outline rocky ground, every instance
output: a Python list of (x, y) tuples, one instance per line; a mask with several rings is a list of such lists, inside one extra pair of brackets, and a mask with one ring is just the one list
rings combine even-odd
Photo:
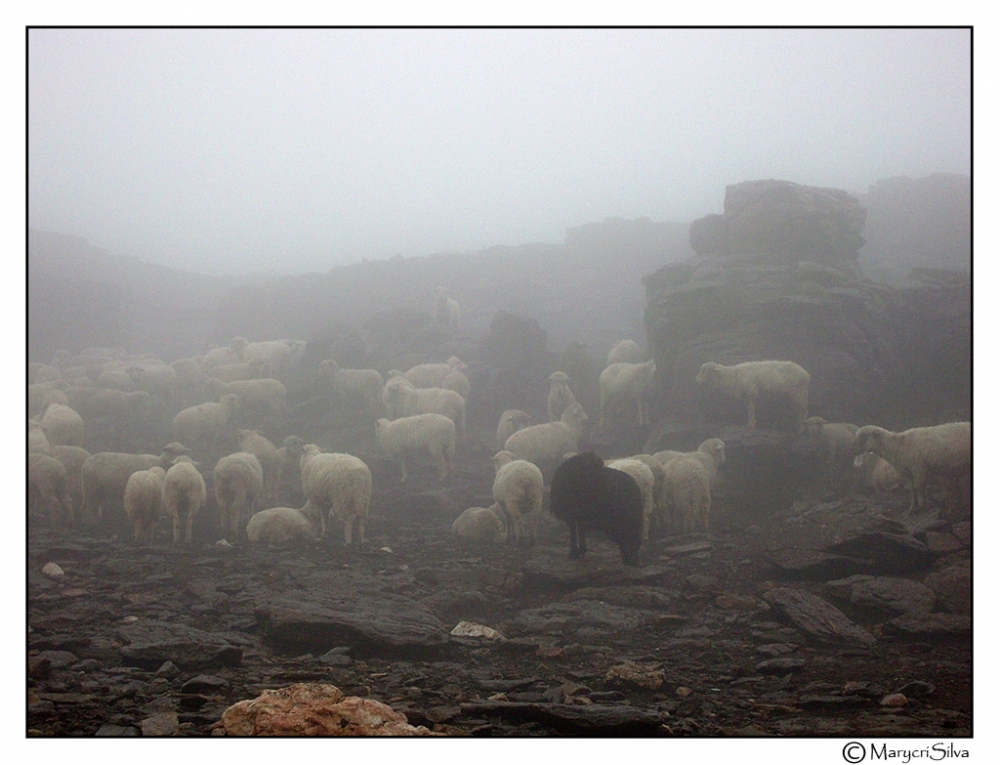
[[(404, 486), (377, 475), (366, 546), (347, 549), (335, 538), (304, 549), (282, 550), (218, 544), (209, 518), (203, 518), (192, 550), (161, 543), (139, 547), (114, 525), (92, 530), (51, 530), (43, 519), (30, 519), (28, 542), (28, 735), (219, 735), (221, 714), (229, 705), (296, 682), (331, 683), (347, 694), (374, 698), (405, 714), (411, 723), (449, 734), (481, 736), (578, 735), (679, 736), (960, 736), (971, 735), (970, 523), (961, 519), (907, 518), (905, 493), (878, 505), (870, 497), (816, 498), (748, 523), (718, 508), (710, 536), (657, 539), (643, 547), (641, 568), (622, 567), (616, 548), (597, 537), (584, 561), (569, 561), (566, 527), (548, 518), (533, 549), (457, 544), (449, 524), (465, 506), (485, 503), (481, 460), (468, 460), (453, 483), (438, 484), (429, 467)], [(475, 636), (460, 621), (491, 627), (499, 636)]]

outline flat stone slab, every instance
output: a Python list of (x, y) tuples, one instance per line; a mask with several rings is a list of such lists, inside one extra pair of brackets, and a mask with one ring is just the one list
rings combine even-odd
[(896, 618), (881, 625), (883, 633), (887, 635), (898, 635), (912, 637), (971, 637), (971, 616), (966, 614), (933, 613), (914, 616), (909, 615)]
[(872, 634), (849, 619), (838, 609), (819, 597), (805, 591), (789, 588), (777, 588), (764, 593), (764, 600), (786, 615), (800, 630), (817, 640), (830, 643), (848, 643), (864, 647), (875, 647), (876, 641)]
[(907, 534), (896, 534), (878, 531), (864, 533), (841, 542), (827, 547), (825, 551), (838, 555), (844, 555), (868, 562), (873, 570), (865, 573), (871, 573), (887, 575), (911, 573), (928, 567), (933, 559), (933, 553), (919, 540)]
[(186, 670), (225, 666), (240, 666), (244, 649), (237, 643), (246, 642), (239, 639), (231, 640), (223, 633), (212, 633), (180, 624), (152, 621), (140, 621), (117, 628), (114, 635), (124, 644), (119, 651), (125, 664), (156, 670), (167, 660)]
[(577, 735), (637, 736), (650, 734), (659, 730), (662, 720), (659, 713), (629, 705), (577, 705), (512, 702), (484, 702), (463, 704), (460, 709), (464, 715), (492, 717), (496, 716), (520, 722), (533, 721), (554, 727), (562, 733)]
[(879, 577), (856, 575), (845, 579), (827, 582), (827, 590), (832, 597), (848, 601), (855, 605), (888, 610), (896, 614), (914, 614), (929, 613), (934, 607), (937, 598), (933, 589), (924, 584), (908, 579), (897, 577)]
[(592, 544), (588, 537), (588, 551), (582, 559), (569, 559), (567, 548), (534, 548), (531, 557), (524, 563), (523, 572), (525, 585), (538, 588), (591, 586), (596, 587), (626, 584), (656, 584), (666, 580), (669, 571), (663, 566), (655, 564), (639, 567), (626, 566), (622, 564), (620, 554), (615, 546), (605, 541)]
[(593, 629), (604, 631), (634, 630), (649, 622), (657, 614), (636, 609), (611, 604), (596, 600), (581, 600), (570, 603), (555, 603), (540, 608), (526, 609), (518, 613), (510, 622), (511, 633), (519, 636), (559, 633), (576, 633), (582, 630)]

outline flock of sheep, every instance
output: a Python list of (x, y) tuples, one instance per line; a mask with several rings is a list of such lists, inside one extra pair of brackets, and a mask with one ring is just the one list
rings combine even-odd
[[(75, 355), (60, 350), (49, 364), (30, 363), (28, 451), (29, 512), (44, 512), (53, 525), (98, 522), (107, 503), (121, 503), (137, 542), (152, 542), (161, 516), (171, 519), (174, 543), (192, 544), (192, 520), (206, 506), (208, 469), (192, 459), (230, 450), (234, 422), (254, 425), (235, 431), (238, 450), (218, 458), (211, 470), (221, 535), (228, 540), (281, 545), (323, 538), (331, 522), (342, 524), (345, 544), (363, 544), (372, 491), (372, 471), (359, 457), (346, 453), (327, 453), (291, 434), (277, 448), (262, 432), (284, 433), (287, 391), (281, 380), (303, 354), (304, 342), (292, 340), (250, 342), (238, 336), (228, 346), (168, 364), (145, 356), (129, 358), (108, 349), (87, 349)], [(638, 454), (605, 461), (592, 452), (580, 452), (589, 416), (573, 394), (570, 376), (560, 370), (549, 375), (548, 422), (535, 424), (523, 409), (504, 410), (497, 425), (492, 507), (466, 509), (451, 528), (461, 538), (526, 545), (533, 543), (545, 500), (548, 473), (550, 510), (570, 528), (572, 557), (585, 554), (585, 529), (599, 530), (619, 545), (624, 563), (637, 566), (639, 547), (651, 534), (709, 532), (712, 484), (725, 459), (725, 445), (718, 437), (705, 440), (696, 451)], [(905, 481), (911, 490), (911, 509), (925, 507), (929, 480), (945, 479), (954, 498), (971, 467), (970, 422), (915, 428), (899, 433), (808, 417), (809, 373), (791, 361), (756, 361), (728, 366), (706, 361), (695, 378), (704, 389), (745, 402), (748, 428), (755, 428), (760, 396), (783, 397), (796, 414), (831, 477), (854, 461), (880, 493)], [(429, 455), (442, 482), (455, 476), (455, 449), (466, 437), (466, 404), (472, 387), (461, 359), (452, 356), (447, 362), (418, 364), (405, 372), (341, 368), (333, 358), (319, 364), (319, 376), (339, 402), (371, 417), (378, 444), (386, 457), (399, 464), (403, 482)], [(657, 369), (631, 340), (622, 340), (612, 348), (600, 376), (600, 427), (632, 427), (631, 423), (610, 423), (612, 401), (633, 407), (639, 427), (649, 424), (648, 393)], [(154, 406), (171, 416), (172, 440), (157, 454), (101, 451), (90, 455), (83, 447), (88, 420), (127, 417)], [(433, 315), (441, 325), (457, 327), (461, 308), (442, 286), (436, 290)], [(278, 506), (291, 484), (306, 503), (301, 507)]]

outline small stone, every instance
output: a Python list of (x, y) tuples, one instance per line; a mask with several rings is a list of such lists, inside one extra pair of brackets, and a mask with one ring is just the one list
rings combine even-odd
[(380, 551), (386, 553), (393, 554), (394, 552), (389, 546), (385, 546), (380, 548)]
[(882, 698), (881, 703), (880, 701), (881, 706), (890, 707), (902, 707), (908, 705), (908, 699), (903, 693), (892, 693)]
[(135, 727), (107, 724), (100, 727), (94, 735), (98, 737), (119, 737), (138, 736), (139, 732)]
[(757, 664), (755, 668), (760, 674), (783, 675), (788, 672), (796, 671), (803, 668), (806, 664), (805, 659), (800, 659), (788, 657), (781, 657), (763, 661)]
[(140, 724), (143, 736), (172, 736), (177, 732), (179, 725), (178, 717), (176, 713), (172, 712), (166, 712), (155, 714), (148, 718), (142, 720)]
[(903, 694), (910, 696), (925, 696), (934, 693), (936, 688), (934, 684), (924, 681), (912, 681), (899, 688), (896, 693)]
[(172, 679), (180, 675), (180, 670), (172, 661), (166, 660), (154, 674), (158, 677), (163, 677), (168, 679)]
[(57, 564), (49, 561), (41, 570), (41, 574), (54, 578), (56, 578), (64, 576), (64, 570)]
[(215, 544), (215, 546), (221, 548), (231, 548), (232, 544), (227, 541), (225, 538), (218, 540)]
[(693, 692), (691, 688), (684, 686), (680, 686), (675, 690), (676, 695), (682, 698), (686, 698), (690, 696)]
[(451, 630), (450, 635), (457, 637), (476, 637), (491, 640), (496, 640), (504, 638), (500, 632), (492, 628), (474, 622), (466, 621), (461, 621)]
[(126, 624), (130, 624), (135, 623), (139, 621), (139, 617), (134, 615), (130, 615), (125, 617), (121, 621), (121, 623)]

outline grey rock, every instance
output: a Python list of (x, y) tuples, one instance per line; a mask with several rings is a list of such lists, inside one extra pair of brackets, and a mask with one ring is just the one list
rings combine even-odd
[(883, 634), (905, 636), (909, 637), (954, 636), (960, 637), (971, 636), (971, 617), (967, 614), (932, 613), (916, 616), (903, 616), (889, 621), (881, 625)]
[(181, 689), (181, 693), (209, 693), (221, 691), (229, 687), (229, 681), (212, 675), (199, 674), (184, 683)]
[(105, 724), (100, 727), (94, 735), (98, 737), (131, 737), (140, 735), (139, 730), (132, 726), (123, 726), (111, 724)]
[(876, 641), (870, 632), (855, 624), (838, 609), (820, 598), (805, 591), (788, 588), (777, 588), (764, 593), (764, 600), (785, 614), (799, 629), (816, 639), (825, 642), (845, 642), (864, 647), (874, 647)]
[(828, 582), (827, 589), (832, 597), (848, 601), (855, 605), (883, 609), (899, 614), (913, 614), (928, 613), (933, 609), (936, 599), (935, 592), (929, 587), (913, 580), (896, 577), (877, 577), (857, 575), (845, 579)]
[(761, 674), (768, 675), (784, 675), (790, 672), (798, 671), (806, 665), (806, 660), (787, 657), (781, 657), (767, 660), (760, 662), (755, 666), (755, 670)]
[(593, 735), (626, 736), (648, 735), (658, 730), (662, 722), (661, 715), (656, 712), (623, 704), (613, 706), (597, 704), (587, 706), (555, 704), (504, 702), (467, 703), (460, 706), (464, 715), (500, 716), (504, 718), (526, 722), (537, 722), (554, 728), (563, 733), (573, 735)]
[(582, 600), (570, 603), (554, 603), (544, 607), (524, 610), (515, 615), (510, 624), (510, 629), (514, 635), (530, 635), (560, 633), (564, 634), (578, 632), (587, 628), (595, 628), (617, 632), (638, 629), (655, 615), (649, 612), (612, 605), (599, 601)]
[(911, 573), (927, 567), (933, 558), (931, 551), (920, 540), (908, 535), (874, 531), (860, 534), (837, 544), (828, 546), (826, 550), (831, 553), (855, 558), (869, 562), (873, 573), (889, 575)]
[(927, 575), (924, 579), (924, 584), (936, 593), (938, 602), (942, 609), (951, 613), (962, 614), (971, 614), (971, 565), (967, 564), (949, 566)]
[(150, 669), (160, 668), (166, 660), (184, 669), (200, 669), (218, 666), (240, 666), (244, 649), (232, 643), (223, 633), (212, 633), (177, 623), (139, 621), (116, 629), (116, 635), (124, 644), (121, 649), (122, 659), (125, 663)]
[(175, 735), (179, 727), (178, 715), (173, 712), (162, 712), (151, 716), (142, 720), (140, 724), (143, 737), (152, 736), (157, 736), (162, 737)]

